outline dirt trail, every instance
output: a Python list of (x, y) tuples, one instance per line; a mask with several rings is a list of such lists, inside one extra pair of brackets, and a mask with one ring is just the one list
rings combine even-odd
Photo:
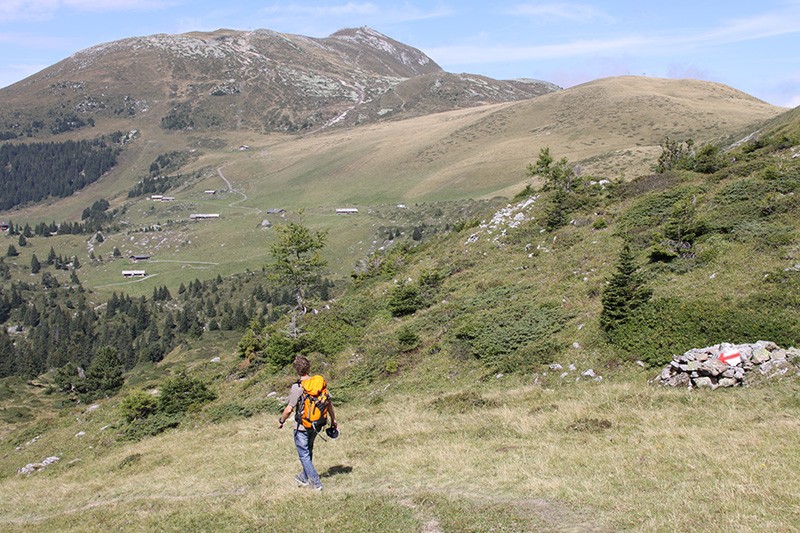
[(234, 188), (230, 181), (225, 177), (222, 171), (223, 167), (218, 167), (217, 172), (219, 176), (225, 183), (227, 187), (227, 191), (231, 193), (235, 193), (243, 197), (239, 200), (228, 204), (228, 207), (249, 210), (256, 213), (261, 213), (262, 209), (250, 207), (245, 207), (236, 205), (240, 203), (248, 200), (248, 196), (243, 192)]

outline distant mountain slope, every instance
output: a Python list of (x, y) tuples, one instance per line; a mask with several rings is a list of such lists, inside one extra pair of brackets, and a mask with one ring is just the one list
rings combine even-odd
[(263, 190), (301, 205), (320, 205), (329, 203), (434, 200), (516, 194), (526, 181), (525, 166), (536, 159), (539, 149), (548, 145), (557, 157), (565, 156), (583, 167), (583, 173), (615, 178), (632, 178), (648, 172), (660, 153), (660, 145), (668, 137), (681, 140), (692, 138), (700, 144), (745, 136), (782, 110), (720, 84), (688, 80), (670, 80), (633, 77), (608, 78), (525, 101), (454, 111), (323, 135), (270, 143), (267, 157), (257, 150), (231, 157), (225, 173), (252, 184), (253, 191)]
[[(369, 28), (345, 29), (323, 39), (259, 30), (248, 32), (221, 30), (210, 33), (195, 33), (131, 38), (100, 45), (82, 51), (0, 92), (0, 134), (8, 138), (11, 134), (40, 136), (96, 125), (102, 127), (121, 118), (140, 118), (170, 130), (205, 129), (305, 132), (336, 125), (350, 125), (392, 118), (403, 118), (481, 104), (526, 99), (559, 89), (552, 84), (534, 81), (526, 83), (491, 80), (477, 76), (447, 74), (421, 51), (396, 41)], [(71, 128), (55, 127), (57, 118), (60, 124), (73, 124)]]
[[(604, 79), (523, 101), (481, 106), (390, 121), (306, 135), (264, 134), (248, 131), (169, 132), (156, 125), (142, 126), (141, 136), (127, 145), (116, 170), (81, 193), (46, 205), (26, 207), (12, 218), (72, 220), (95, 201), (105, 199), (120, 207), (127, 199), (127, 194), (160, 154), (174, 150), (195, 151), (190, 163), (180, 171), (202, 175), (193, 188), (201, 190), (228, 185), (220, 181), (217, 169), (222, 167), (233, 188), (247, 193), (246, 204), (254, 208), (277, 205), (288, 208), (425, 201), (512, 196), (531, 180), (525, 174), (526, 165), (536, 159), (539, 149), (548, 146), (553, 154), (581, 165), (584, 175), (630, 179), (649, 172), (666, 137), (679, 140), (692, 138), (698, 143), (725, 143), (746, 137), (785, 111), (723, 85), (703, 81), (619, 77)], [(447, 79), (446, 73), (421, 75), (395, 87), (385, 98), (408, 98), (404, 84), (428, 84)], [(145, 123), (140, 116), (117, 123), (126, 127)], [(181, 196), (195, 194), (188, 190), (174, 192)], [(245, 151), (234, 150), (244, 143), (251, 148)]]

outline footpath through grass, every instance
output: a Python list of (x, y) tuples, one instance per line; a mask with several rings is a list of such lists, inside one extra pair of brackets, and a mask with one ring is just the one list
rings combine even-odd
[[(7, 531), (107, 531), (111, 530), (214, 531), (284, 531), (293, 529), (301, 506), (314, 531), (586, 531), (793, 530), (800, 525), (800, 407), (796, 382), (777, 382), (758, 388), (710, 391), (669, 390), (646, 383), (650, 373), (636, 372), (623, 378), (531, 385), (528, 378), (496, 378), (467, 389), (425, 394), (388, 390), (367, 401), (355, 401), (337, 408), (343, 431), (338, 441), (318, 442), (314, 458), (326, 488), (321, 495), (293, 486), (292, 478), (298, 466), (289, 430), (277, 431), (273, 413), (236, 421), (179, 430), (133, 444), (103, 441), (101, 428), (86, 421), (82, 438), (73, 436), (74, 425), (48, 434), (18, 452), (6, 441), (0, 461), (0, 529)], [(30, 456), (60, 455), (60, 462), (28, 477), (14, 473)]]

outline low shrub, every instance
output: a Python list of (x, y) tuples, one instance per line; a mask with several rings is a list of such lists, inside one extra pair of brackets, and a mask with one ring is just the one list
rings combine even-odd
[(202, 381), (191, 377), (183, 372), (167, 379), (162, 386), (158, 404), (158, 412), (167, 415), (181, 415), (186, 412), (199, 409), (202, 405), (215, 399), (217, 395)]
[(418, 347), (420, 343), (420, 339), (419, 335), (406, 325), (405, 325), (397, 331), (397, 339), (400, 350), (404, 352), (411, 351)]
[(177, 427), (180, 423), (182, 416), (162, 413), (157, 413), (142, 419), (134, 420), (122, 428), (120, 436), (124, 439), (137, 441), (149, 437), (157, 435), (169, 429)]
[(411, 282), (400, 282), (392, 288), (388, 295), (387, 306), (392, 316), (399, 317), (409, 315), (424, 307), (424, 303), (419, 286)]
[(224, 403), (226, 404), (212, 405), (206, 410), (206, 412), (211, 422), (216, 423), (220, 423), (233, 420), (248, 418), (256, 414), (252, 408), (233, 403)]
[(468, 354), (478, 359), (494, 371), (505, 372), (524, 371), (548, 361), (552, 361), (562, 348), (552, 341), (552, 335), (560, 330), (565, 320), (563, 313), (554, 306), (538, 306), (529, 304), (503, 308), (488, 309), (468, 316), (454, 325), (452, 342), (454, 353)]
[(119, 403), (119, 411), (123, 418), (129, 423), (139, 419), (143, 419), (155, 413), (158, 407), (158, 402), (157, 398), (145, 391), (141, 390), (133, 390)]
[(792, 346), (800, 344), (800, 317), (797, 313), (785, 312), (765, 312), (764, 308), (751, 306), (744, 302), (723, 305), (718, 302), (698, 301), (688, 301), (670, 298), (651, 301), (637, 309), (626, 322), (613, 330), (609, 335), (610, 341), (652, 367), (663, 366), (671, 360), (673, 355), (683, 353), (689, 349), (714, 345), (722, 342), (745, 343), (761, 340), (771, 340), (783, 346)]
[(475, 409), (497, 407), (498, 403), (493, 400), (486, 399), (478, 393), (473, 391), (462, 391), (464, 392), (455, 393), (438, 397), (431, 402), (431, 408), (435, 410), (450, 413), (456, 413), (474, 410)]

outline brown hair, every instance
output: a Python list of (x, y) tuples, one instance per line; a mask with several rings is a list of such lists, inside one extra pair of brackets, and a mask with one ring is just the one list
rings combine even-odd
[(299, 376), (307, 375), (310, 371), (311, 364), (307, 358), (303, 356), (297, 356), (292, 364), (295, 370)]

